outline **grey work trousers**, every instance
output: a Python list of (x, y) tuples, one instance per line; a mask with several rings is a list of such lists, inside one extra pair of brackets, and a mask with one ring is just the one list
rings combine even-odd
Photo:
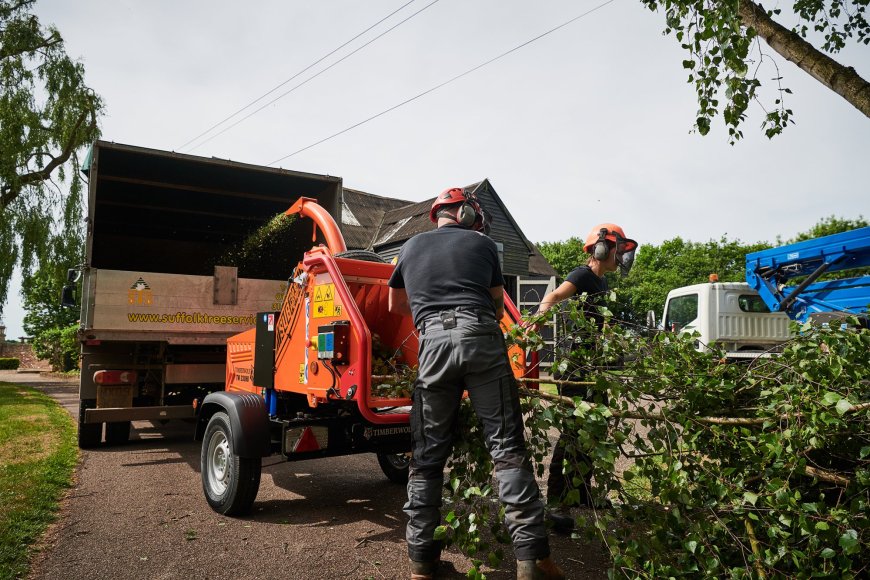
[(408, 486), (408, 500), (403, 509), (409, 517), (406, 534), (410, 560), (429, 563), (438, 559), (442, 547), (434, 539), (435, 528), (440, 524), (445, 464), (451, 452), (453, 433), (463, 390), (467, 390), (474, 409), (481, 423), (486, 443), (493, 459), (500, 498), (505, 508), (505, 523), (512, 539), (516, 558), (520, 560), (540, 559), (549, 555), (550, 551), (544, 520), (544, 505), (527, 455), (518, 393), (509, 365), (504, 339), (500, 328), (491, 315), (468, 311), (448, 311), (446, 318), (438, 316), (426, 320), (421, 327), (418, 378), (414, 388), (411, 420), (413, 447)]

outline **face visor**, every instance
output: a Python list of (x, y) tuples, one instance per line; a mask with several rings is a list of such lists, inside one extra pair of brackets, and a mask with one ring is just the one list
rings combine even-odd
[(623, 277), (627, 276), (633, 264), (635, 257), (635, 253), (638, 246), (636, 241), (619, 236), (619, 234), (614, 232), (617, 238), (616, 261), (619, 268), (620, 272)]

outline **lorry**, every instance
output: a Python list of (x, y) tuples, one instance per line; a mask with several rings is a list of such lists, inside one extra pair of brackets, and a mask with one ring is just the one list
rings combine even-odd
[(725, 350), (727, 358), (753, 358), (775, 349), (791, 337), (789, 317), (783, 312), (772, 313), (756, 291), (743, 282), (725, 282), (711, 281), (670, 290), (666, 300), (663, 319), (664, 329), (671, 332), (698, 333), (695, 346), (703, 352), (716, 346)]
[[(94, 143), (83, 169), (89, 183), (85, 263), (71, 279), (81, 278), (80, 344), (81, 354), (78, 443), (81, 448), (122, 443), (129, 438), (132, 420), (196, 419), (192, 402), (225, 385), (228, 338), (252, 326), (257, 312), (279, 309), (299, 255), (325, 238), (301, 223), (293, 223), (282, 233), (279, 245), (256, 237), (300, 195), (315, 199), (325, 213), (340, 215), (343, 181), (338, 177), (297, 172), (100, 141)], [(238, 261), (240, 248), (255, 242), (242, 264)], [(72, 285), (64, 290), (68, 300)]]
[[(394, 482), (407, 482), (411, 439), (411, 383), (418, 356), (418, 334), (411, 316), (388, 311), (388, 281), (395, 267), (369, 251), (346, 251), (344, 239), (333, 217), (314, 200), (302, 197), (286, 213), (310, 219), (327, 241), (307, 251), (294, 269), (280, 309), (257, 313), (255, 326), (227, 339), (226, 389), (206, 395), (198, 404), (196, 439), (201, 441), (201, 478), (206, 501), (216, 511), (230, 516), (249, 513), (259, 487), (262, 457), (277, 455), (288, 461), (362, 453), (376, 453), (381, 470)], [(516, 345), (507, 350), (513, 374), (518, 377), (535, 374), (527, 368), (524, 351)], [(505, 314), (500, 322), (504, 330), (519, 320), (521, 315), (505, 293)], [(400, 383), (405, 377), (405, 389), (378, 390), (378, 386)], [(376, 357), (385, 358), (377, 367), (389, 370), (389, 375), (374, 375)]]
[[(870, 266), (870, 226), (751, 253), (746, 256), (745, 282), (721, 283), (712, 279), (710, 283), (687, 286), (670, 291), (665, 304), (663, 326), (665, 330), (676, 332), (698, 332), (697, 345), (700, 350), (707, 350), (716, 345), (725, 350), (728, 358), (752, 358), (774, 352), (792, 336), (789, 329), (791, 320), (827, 324), (851, 315), (856, 316), (867, 326), (867, 311), (870, 304), (870, 276), (859, 269)], [(858, 269), (857, 275), (850, 278), (822, 279), (822, 275)]]

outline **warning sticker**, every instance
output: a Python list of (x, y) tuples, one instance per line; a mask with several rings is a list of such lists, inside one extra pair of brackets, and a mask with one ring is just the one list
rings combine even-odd
[(321, 318), (334, 316), (336, 307), (334, 303), (334, 299), (335, 291), (334, 284), (325, 284), (316, 286), (315, 285), (314, 296), (313, 311), (312, 318)]

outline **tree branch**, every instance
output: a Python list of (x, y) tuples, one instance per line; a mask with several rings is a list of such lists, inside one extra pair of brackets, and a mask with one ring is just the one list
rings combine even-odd
[(95, 124), (94, 111), (85, 110), (81, 114), (76, 122), (64, 147), (60, 154), (52, 159), (45, 167), (40, 170), (31, 172), (20, 176), (17, 183), (0, 193), (0, 208), (4, 209), (19, 196), (23, 187), (35, 183), (47, 180), (55, 169), (67, 162), (70, 157), (77, 147), (79, 131), (86, 119), (90, 116)]
[(739, 14), (744, 25), (753, 28), (767, 43), (772, 49), (788, 60), (792, 62), (830, 89), (841, 96), (866, 116), (870, 117), (870, 83), (864, 79), (851, 67), (844, 66), (816, 48), (795, 32), (784, 27), (773, 20), (762, 6), (750, 0), (739, 0)]

